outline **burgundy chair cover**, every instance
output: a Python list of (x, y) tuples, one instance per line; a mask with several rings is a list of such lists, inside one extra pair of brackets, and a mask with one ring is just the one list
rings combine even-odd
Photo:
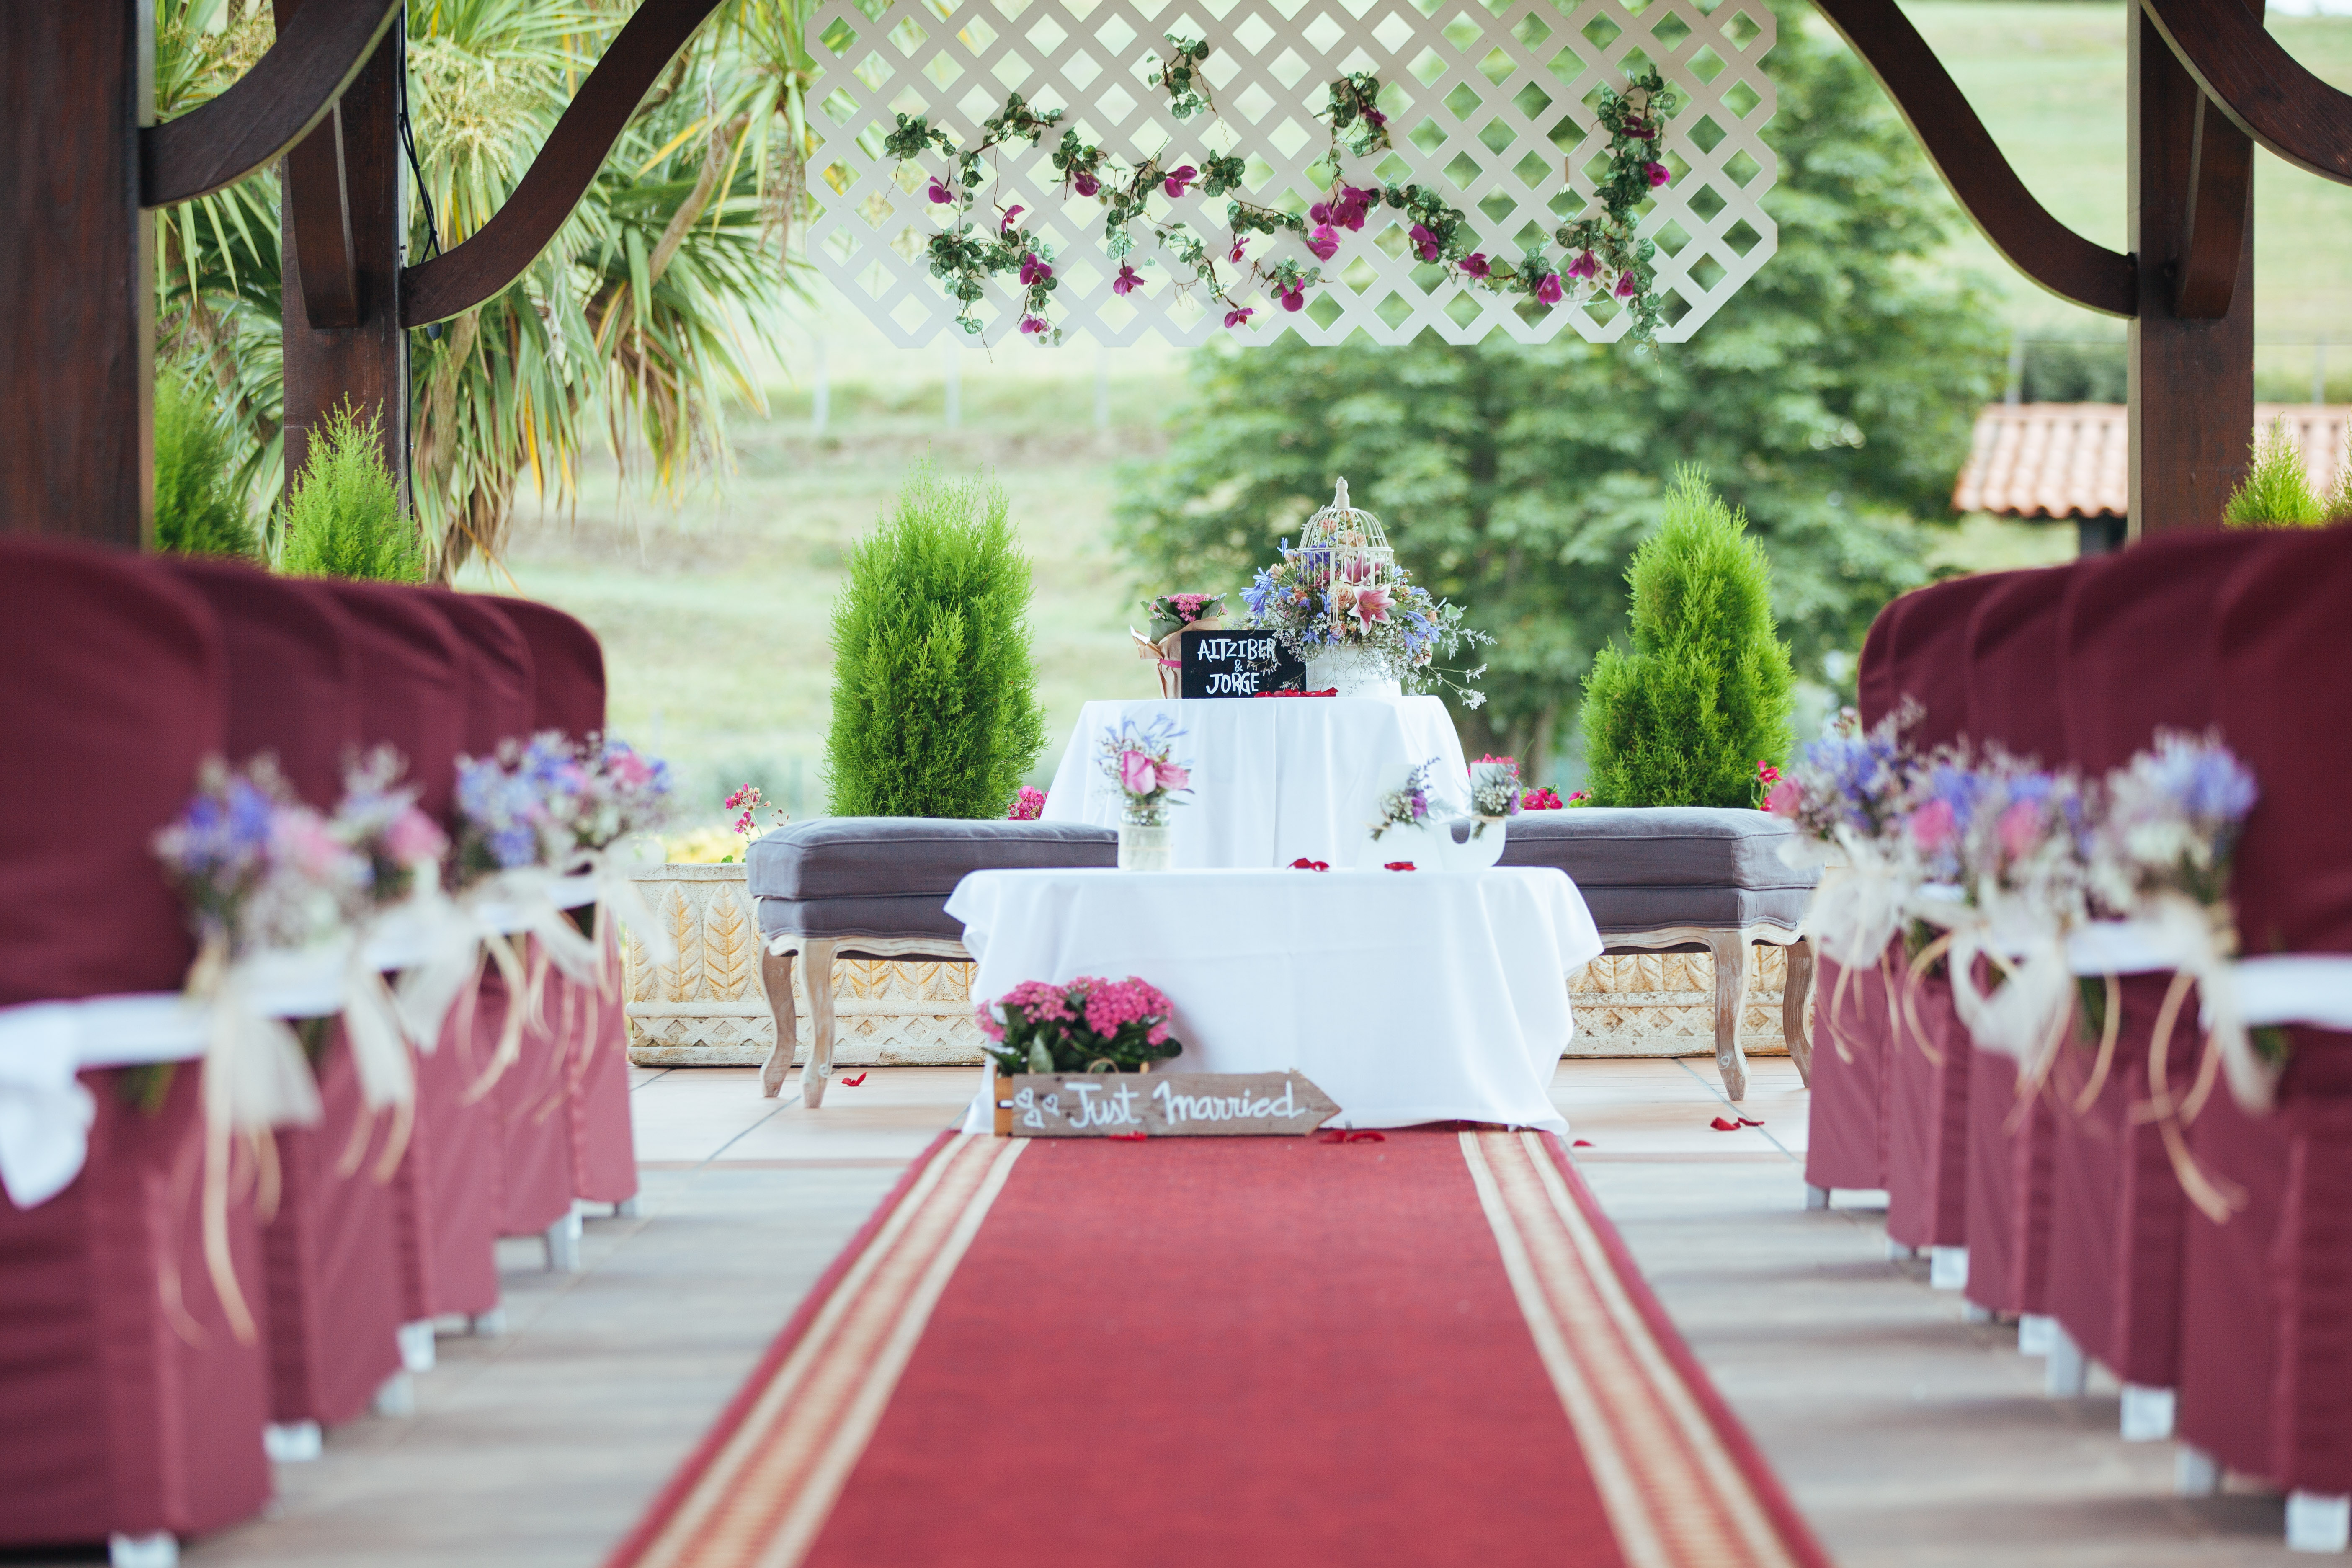
[[(443, 1032), (435, 1052), (418, 1056), (415, 1113), (408, 1147), (394, 1181), (403, 1320), (487, 1312), (499, 1301), (495, 1250), (500, 1199), (498, 1126), (488, 1103), (466, 1098), (482, 1066), (469, 1057), (454, 1021)], [(407, 779), (420, 786), (419, 805), (446, 823), (451, 818), (455, 759), (466, 747), (466, 710), (470, 665), (465, 647), (425, 595), (415, 590), (377, 584), (325, 584), (350, 619), (361, 650), (362, 728), (364, 744), (392, 743), (408, 759)]]
[[(2017, 1096), (2019, 1071), (2013, 1058), (1970, 1047), (1967, 1220), (1969, 1257), (1967, 1299), (1989, 1310), (2008, 1315), (2046, 1311), (2051, 1163), (2055, 1121), (2046, 1094), (2021, 1110)], [(1967, 642), (1968, 729), (1971, 740), (2057, 769), (2071, 762), (2056, 680), (2060, 606), (2079, 566), (2062, 566), (2016, 574), (1983, 596), (1971, 617)]]
[[(625, 1003), (615, 962), (614, 994), (601, 995), (560, 976), (550, 979), (566, 1026), (563, 1033), (572, 1086), (566, 1101), (570, 1121), (574, 1195), (585, 1201), (617, 1204), (635, 1196), (638, 1186), (628, 1100)], [(494, 598), (531, 647), (535, 679), (534, 730), (558, 730), (579, 741), (605, 727), (606, 691), (602, 650), (593, 634), (577, 619), (549, 605), (528, 600)]]
[[(114, 1533), (203, 1533), (258, 1512), (271, 1491), (260, 1436), (268, 1410), (263, 1347), (237, 1343), (205, 1268), (201, 1245), (199, 1071), (178, 1064), (159, 1110), (131, 1103), (122, 1069), (84, 1072), (97, 1108), (83, 1169), (64, 1192), (28, 1212), (0, 1199), (0, 1546), (98, 1542)], [(151, 839), (185, 804), (200, 761), (226, 740), (221, 638), (204, 603), (148, 562), (89, 547), (0, 539), (0, 723), (21, 763), (0, 771), (0, 1004), (181, 988), (194, 949), (180, 905), (152, 854)], [(259, 1238), (249, 1208), (231, 1204), (230, 1258), (259, 1311)]]
[[(1886, 1063), (1888, 1236), (1912, 1247), (1967, 1245), (1967, 1162), (1971, 1048), (1954, 1015), (1948, 984), (1929, 976), (1908, 990), (1910, 1004), (1896, 1021)], [(1922, 707), (1919, 721), (1905, 736), (1920, 752), (1961, 737), (1969, 723), (1966, 647), (1970, 619), (1980, 602), (2017, 574), (2002, 573), (1945, 580), (1905, 595), (1905, 609), (1891, 626), (1890, 671), (1886, 689), (1890, 708), (1911, 697)]]
[[(376, 1388), (401, 1367), (396, 1335), (402, 1318), (394, 1194), (374, 1169), (390, 1125), (362, 1131), (370, 1120), (339, 1024), (328, 1029), (315, 1066), (325, 1115), (317, 1128), (283, 1128), (275, 1134), (282, 1186), (277, 1213), (264, 1233), (268, 1283), (273, 1419), (342, 1424), (365, 1411)], [(341, 795), (341, 773), (362, 737), (357, 634), (331, 591), (315, 583), (278, 577), (231, 563), (179, 558), (163, 563), (207, 601), (219, 623), (227, 657), (229, 755), (240, 762), (261, 751), (273, 752), (289, 783), (312, 805), (330, 810)], [(343, 1158), (355, 1135), (365, 1139), (361, 1163), (343, 1174)]]
[[(2094, 1103), (2078, 1114), (2072, 1102), (2087, 1084), (2095, 1053), (2079, 1043), (2065, 1051), (2053, 1078), (2060, 1104), (2053, 1121), (2047, 1308), (2083, 1352), (2127, 1384), (2170, 1388), (2177, 1379), (2185, 1201), (2157, 1130), (2130, 1113), (2147, 1100), (2146, 1061), (2168, 975), (2134, 975), (2121, 978), (2115, 1068)], [(2162, 727), (2201, 731), (2212, 722), (2211, 627), (2223, 578), (2270, 534), (2203, 532), (2150, 541), (2078, 568), (2060, 610), (2058, 686), (2070, 756), (2094, 779), (2128, 762)], [(2192, 1029), (2178, 1029), (2168, 1048), (2168, 1070), (2175, 1082), (2193, 1071), (2197, 1042)]]
[[(1851, 973), (1817, 951), (1805, 1183), (1822, 1191), (1881, 1189), (1886, 1180), (1886, 1050), (1891, 1033), (1884, 973), (1867, 969)], [(1857, 669), (1857, 702), (1864, 726), (1875, 725), (1895, 705), (1892, 652), (1895, 625), (1913, 600), (1906, 595), (1888, 604), (1874, 619), (1865, 637)]]
[[(2266, 1476), (2284, 1488), (2336, 1495), (2352, 1492), (2352, 1035), (2296, 1027), (2274, 1113), (2255, 1119), (2219, 1094), (2191, 1127), (2191, 1147), (2210, 1172), (2244, 1191), (2244, 1206), (2221, 1225), (2191, 1207), (2188, 1215), (2178, 1423), (2182, 1436), (2235, 1470)], [(2215, 629), (2214, 707), (2227, 741), (2253, 771), (2263, 793), (2240, 843), (2231, 888), (2243, 952), (2352, 952), (2352, 820), (2343, 809), (2341, 783), (2352, 763), (2352, 687), (2341, 679), (2347, 626), (2352, 626), (2352, 529), (2266, 540), (2222, 585)]]
[[(571, 1211), (573, 1186), (569, 1115), (563, 1105), (567, 1054), (553, 1027), (560, 1012), (551, 988), (552, 972), (541, 991), (541, 1007), (521, 1031), (521, 1057), (499, 1075), (489, 1097), (500, 1130), (500, 1234), (538, 1235)], [(426, 590), (430, 602), (446, 616), (467, 647), (470, 672), (466, 751), (472, 755), (492, 755), (506, 741), (526, 741), (535, 727), (536, 676), (531, 647), (501, 607), (488, 596)], [(515, 1003), (494, 970), (485, 977), (476, 1048), (497, 1038), (497, 1018)], [(529, 965), (544, 966), (543, 954), (525, 954)]]

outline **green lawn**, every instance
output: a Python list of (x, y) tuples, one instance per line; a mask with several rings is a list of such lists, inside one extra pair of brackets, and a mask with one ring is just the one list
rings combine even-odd
[[(1183, 397), (1182, 355), (1166, 348), (956, 351), (961, 427), (944, 427), (946, 350), (901, 351), (822, 289), (818, 305), (788, 307), (773, 333), (781, 363), (767, 411), (735, 420), (733, 468), (675, 507), (619, 486), (609, 465), (593, 466), (575, 508), (539, 513), (527, 502), (507, 563), (523, 591), (578, 613), (605, 640), (615, 728), (668, 754), (685, 772), (692, 816), (713, 821), (728, 787), (754, 781), (801, 815), (822, 809), (821, 762), (827, 711), (827, 613), (845, 550), (887, 503), (907, 464), (926, 456), (960, 472), (992, 468), (1006, 484), (1037, 576), (1035, 620), (1051, 743), (1037, 770), (1042, 783), (1085, 699), (1157, 689), (1126, 638), (1139, 588), (1108, 541), (1119, 459), (1157, 450), (1167, 412)], [(1927, 0), (1909, 7), (2032, 190), (2092, 239), (2120, 247), (2124, 225), (2124, 3), (2115, 0)], [(2289, 169), (2265, 154), (2259, 159), (2257, 305), (2264, 396), (2307, 397), (2312, 350), (2273, 343), (2334, 341), (2333, 395), (2352, 401), (2352, 292), (2341, 281), (2352, 247), (2352, 192)], [(1950, 250), (1950, 265), (1974, 268), (2000, 289), (2011, 322), (2035, 336), (2121, 341), (2124, 324), (2063, 305), (2024, 281), (1969, 230)], [(2067, 558), (2073, 531), (1970, 519), (1935, 552), (1937, 563), (1976, 570)], [(2311, 69), (2352, 87), (2352, 18), (2279, 19), (2273, 30)], [(831, 385), (827, 431), (811, 430), (819, 339)], [(466, 586), (506, 586), (495, 573), (475, 567)], [(1096, 429), (1098, 380), (1108, 399), (1108, 429)]]

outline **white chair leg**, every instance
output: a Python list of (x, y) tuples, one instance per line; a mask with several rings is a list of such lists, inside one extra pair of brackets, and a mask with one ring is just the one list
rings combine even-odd
[(1961, 1319), (1963, 1322), (1973, 1324), (1984, 1324), (1992, 1322), (1994, 1318), (1992, 1310), (1969, 1300), (1963, 1300), (1961, 1306)]
[(403, 1368), (411, 1373), (429, 1372), (436, 1365), (437, 1345), (435, 1323), (429, 1319), (401, 1325), (396, 1333)]
[(1908, 1260), (1916, 1257), (1916, 1249), (1888, 1236), (1885, 1239), (1886, 1257), (1889, 1260), (1897, 1261)]
[(613, 1205), (613, 1216), (616, 1218), (635, 1219), (642, 1216), (641, 1194), (635, 1194)]
[(467, 1325), (470, 1333), (477, 1338), (500, 1338), (507, 1332), (507, 1316), (505, 1308), (501, 1304), (472, 1317)]
[(415, 1415), (415, 1400), (414, 1381), (410, 1373), (399, 1372), (387, 1378), (373, 1396), (372, 1408), (376, 1415), (388, 1418), (406, 1418)]
[(805, 976), (812, 1015), (813, 1038), (809, 1059), (803, 1070), (802, 1100), (812, 1110), (821, 1106), (832, 1067), (835, 1041), (834, 957), (838, 944), (832, 940), (812, 939), (804, 947)]
[(316, 1461), (322, 1453), (322, 1431), (317, 1421), (301, 1421), (290, 1423), (271, 1423), (264, 1426), (265, 1455), (275, 1464), (291, 1464)]
[(1930, 1249), (1930, 1287), (1937, 1289), (1965, 1289), (1968, 1280), (1968, 1249), (1964, 1247), (1935, 1247)]
[(1826, 1210), (1831, 1206), (1831, 1189), (1807, 1184), (1805, 1188), (1805, 1207), (1807, 1211)]
[(1746, 1081), (1744, 1058), (1738, 1042), (1738, 1032), (1752, 965), (1752, 946), (1742, 931), (1711, 934), (1708, 941), (1714, 964), (1714, 1034), (1718, 1070), (1726, 1097), (1736, 1103), (1745, 1100)]
[(2078, 1398), (2084, 1394), (2087, 1383), (2087, 1362), (2081, 1350), (2062, 1325), (2055, 1325), (2045, 1365), (2045, 1394), (2051, 1398)]
[(2019, 1321), (2019, 1352), (2025, 1355), (2042, 1356), (2050, 1353), (2057, 1326), (2054, 1317), (2045, 1314), (2022, 1314)]
[(580, 1268), (580, 1246), (582, 1236), (582, 1220), (575, 1207), (550, 1226), (543, 1234), (547, 1271), (563, 1273), (577, 1272)]
[(2220, 1492), (2222, 1480), (2221, 1468), (2213, 1456), (2192, 1446), (2183, 1444), (2176, 1451), (2174, 1493), (2178, 1497), (2191, 1498), (2213, 1496)]
[(775, 1025), (776, 1040), (761, 1070), (761, 1091), (766, 1098), (777, 1098), (793, 1061), (797, 1047), (797, 1026), (792, 984), (793, 955), (788, 951), (781, 953), (763, 952), (760, 974)]
[(2352, 1543), (2352, 1495), (2327, 1495), (2298, 1490), (2290, 1494), (2286, 1504), (2285, 1531), (2287, 1549), (2294, 1552), (2343, 1553)]
[(169, 1532), (159, 1531), (151, 1534), (136, 1536), (117, 1533), (110, 1536), (109, 1542), (109, 1562), (112, 1568), (178, 1568), (180, 1556), (177, 1538)]
[(2122, 1386), (2119, 1423), (2121, 1439), (2126, 1442), (2168, 1441), (2173, 1432), (2176, 1403), (2174, 1389), (2126, 1384)]

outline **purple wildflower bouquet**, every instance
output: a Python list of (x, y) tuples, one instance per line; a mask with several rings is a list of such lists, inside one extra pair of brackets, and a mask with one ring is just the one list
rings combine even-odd
[(1149, 1062), (1174, 1058), (1184, 1048), (1171, 1035), (1172, 1004), (1158, 989), (1132, 975), (1121, 983), (1081, 976), (1062, 987), (1036, 981), (1022, 983), (1003, 997), (976, 1008), (976, 1022), (990, 1044), (984, 1047), (1002, 1074), (1073, 1072), (1137, 1072)]
[(378, 910), (400, 903), (415, 892), (429, 871), (436, 873), (450, 844), (441, 826), (415, 805), (420, 789), (398, 783), (406, 764), (395, 748), (382, 744), (346, 769), (344, 795), (329, 825), (331, 833), (365, 860), (369, 868), (368, 901)]
[(158, 834), (152, 845), (186, 902), (199, 937), (233, 957), (261, 950), (303, 948), (335, 937), (369, 902), (372, 874), (369, 859), (341, 839), (326, 817), (297, 798), (267, 752), (236, 771), (215, 758), (203, 765), (196, 791), (178, 818)]
[(1190, 793), (1188, 767), (1173, 760), (1174, 742), (1186, 733), (1163, 713), (1139, 728), (1132, 719), (1125, 720), (1118, 729), (1105, 728), (1100, 745), (1100, 764), (1104, 774), (1123, 795), (1125, 821), (1138, 826), (1165, 826), (1167, 809), (1177, 802), (1175, 795)]
[(2210, 910), (2225, 907), (2231, 859), (2242, 826), (2259, 798), (2255, 778), (2213, 734), (2199, 737), (2174, 731), (2161, 731), (2153, 746), (2107, 775), (2105, 809), (2090, 845), (2089, 873), (2093, 888), (2105, 907), (2126, 913), (2153, 900), (2180, 897)]
[(1379, 815), (1370, 827), (1370, 837), (1376, 841), (1390, 830), (1416, 828), (1428, 822), (1433, 810), (1428, 779), (1441, 759), (1432, 758), (1410, 770), (1400, 787), (1382, 795), (1378, 803)]
[(466, 885), (493, 875), (532, 868), (566, 870), (629, 835), (656, 830), (669, 816), (673, 786), (666, 763), (646, 758), (619, 739), (598, 735), (576, 747), (558, 731), (542, 731), (522, 745), (508, 741), (492, 758), (460, 758), (457, 766), (457, 803), (462, 820), (457, 849), (457, 876)]
[(1469, 765), (1472, 814), (1479, 819), (1472, 837), (1483, 834), (1489, 821), (1517, 815), (1523, 809), (1523, 795), (1517, 758), (1487, 754)]

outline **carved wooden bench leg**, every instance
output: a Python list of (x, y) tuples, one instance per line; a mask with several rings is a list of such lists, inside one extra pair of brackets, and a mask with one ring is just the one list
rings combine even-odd
[(1807, 1005), (1814, 981), (1815, 966), (1813, 952), (1809, 939), (1801, 938), (1785, 949), (1786, 972), (1783, 1000), (1783, 1035), (1792, 1059), (1800, 1073), (1801, 1079), (1809, 1089), (1811, 1043), (1807, 1025)]
[(837, 943), (833, 940), (811, 939), (804, 947), (805, 978), (812, 1012), (813, 1039), (809, 1059), (803, 1070), (803, 1101), (810, 1108), (820, 1107), (832, 1068), (835, 1028), (833, 967)]
[(1706, 940), (1714, 959), (1714, 1027), (1718, 1070), (1726, 1096), (1735, 1102), (1744, 1100), (1746, 1081), (1744, 1059), (1738, 1037), (1752, 964), (1752, 947), (1744, 931), (1710, 932)]
[(789, 952), (779, 953), (763, 951), (761, 976), (776, 1026), (776, 1042), (761, 1069), (761, 1085), (764, 1097), (777, 1098), (795, 1056), (797, 1026), (792, 983), (793, 954)]

